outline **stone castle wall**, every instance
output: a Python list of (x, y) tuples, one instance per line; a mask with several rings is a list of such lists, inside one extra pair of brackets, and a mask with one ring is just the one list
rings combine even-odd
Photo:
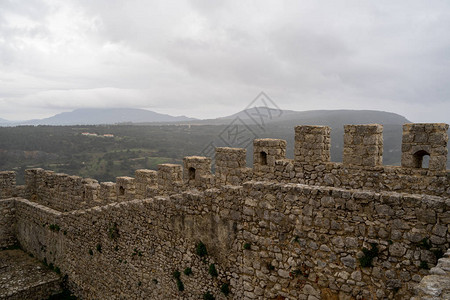
[[(23, 248), (38, 258), (58, 266), (64, 274), (68, 274), (73, 290), (86, 299), (110, 298), (115, 299), (126, 293), (132, 298), (199, 298), (208, 291), (220, 298), (219, 286), (224, 282), (229, 283), (234, 299), (269, 299), (281, 296), (290, 299), (319, 299), (334, 295), (346, 298), (373, 299), (391, 298), (395, 295), (404, 297), (412, 295), (414, 286), (428, 273), (423, 266), (431, 267), (436, 264), (436, 252), (448, 250), (450, 243), (448, 226), (450, 219), (450, 200), (432, 196), (404, 195), (390, 192), (380, 193), (318, 187), (296, 184), (277, 184), (265, 182), (248, 182), (242, 187), (231, 186), (199, 192), (187, 192), (166, 197), (127, 201), (98, 207), (62, 213), (36, 203), (21, 199), (16, 200), (16, 236)], [(373, 243), (380, 252), (373, 260), (373, 267), (362, 267), (359, 261), (364, 248), (370, 249)], [(189, 267), (193, 272), (192, 276), (181, 275), (185, 290), (180, 293), (172, 275), (175, 270), (182, 271)], [(205, 260), (194, 253), (198, 241), (204, 242), (209, 253)], [(209, 266), (214, 263), (219, 274), (217, 278), (208, 273)]]
[[(343, 164), (329, 162), (329, 128), (324, 126), (297, 126), (294, 160), (285, 159), (286, 142), (274, 139), (260, 139), (254, 141), (254, 167), (248, 169), (245, 164), (245, 149), (218, 148), (216, 152), (216, 174), (211, 173), (211, 158), (186, 157), (182, 165), (160, 164), (158, 171), (136, 170), (135, 178), (118, 176), (116, 182), (99, 183), (93, 180), (38, 169), (26, 170), (26, 186), (15, 186), (15, 174), (10, 172), (0, 172), (0, 197), (22, 196), (28, 199), (19, 198), (0, 200), (0, 242), (5, 245), (18, 241), (25, 250), (38, 258), (58, 266), (68, 276), (71, 288), (84, 299), (171, 298), (197, 299), (209, 291), (219, 299), (225, 299), (219, 288), (229, 283), (232, 298), (237, 299), (375, 299), (409, 298), (414, 293), (413, 289), (436, 263), (438, 257), (450, 247), (449, 171), (441, 168), (432, 168), (431, 157), (440, 162), (443, 151), (438, 144), (449, 139), (439, 128), (448, 128), (442, 124), (435, 124), (427, 131), (422, 127), (406, 126), (405, 135), (423, 134), (414, 151), (404, 146), (405, 155), (422, 156), (428, 148), (430, 157), (430, 168), (382, 166), (382, 138), (380, 125), (346, 126), (344, 157)], [(198, 257), (196, 247), (200, 241), (206, 245), (208, 256)], [(208, 274), (211, 263), (218, 270), (218, 277)], [(185, 268), (191, 268), (193, 275), (182, 274)], [(178, 280), (172, 275), (175, 270), (182, 272)], [(371, 254), (374, 260), (368, 265), (366, 260)], [(185, 291), (178, 291), (180, 279)], [(434, 153), (427, 146), (441, 149)]]

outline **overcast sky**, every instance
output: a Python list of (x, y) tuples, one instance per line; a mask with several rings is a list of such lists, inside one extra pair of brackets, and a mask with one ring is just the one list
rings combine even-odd
[(299, 1), (214, 1), (72, 0), (0, 0), (0, 118), (15, 120), (46, 117), (62, 112), (84, 107), (124, 107), (145, 108), (158, 112), (202, 118), (209, 118), (228, 115), (243, 109), (262, 91), (266, 92), (280, 108), (296, 110), (335, 109), (374, 109), (399, 113), (416, 122), (450, 122), (450, 0), (356, 1)]

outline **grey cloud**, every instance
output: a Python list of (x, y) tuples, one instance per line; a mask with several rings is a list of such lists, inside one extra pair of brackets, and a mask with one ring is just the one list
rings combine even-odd
[[(262, 89), (276, 99), (279, 106), (288, 109), (320, 109), (335, 108), (380, 109), (402, 113), (415, 121), (450, 121), (446, 111), (450, 110), (450, 86), (447, 82), (450, 74), (449, 1), (223, 1), (217, 3), (205, 0), (179, 1), (121, 1), (99, 0), (45, 1), (33, 0), (23, 4), (13, 1), (1, 1), (0, 6), (0, 99), (11, 109), (0, 118), (26, 111), (26, 107), (37, 107), (41, 114), (45, 107), (66, 110), (79, 106), (105, 105), (144, 107), (167, 113), (191, 115), (197, 117), (211, 117), (245, 108), (243, 101), (251, 101)], [(16, 26), (10, 22), (14, 16), (31, 21), (29, 26)]]

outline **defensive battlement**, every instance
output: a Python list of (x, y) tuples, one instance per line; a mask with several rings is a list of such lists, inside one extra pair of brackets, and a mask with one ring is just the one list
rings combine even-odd
[[(25, 186), (16, 186), (16, 172), (0, 172), (0, 247), (19, 243), (23, 249), (37, 258), (58, 267), (76, 294), (87, 299), (114, 298), (121, 294), (134, 299), (198, 299), (210, 292), (219, 300), (228, 288), (232, 299), (380, 299), (409, 298), (417, 284), (425, 290), (439, 281), (426, 277), (432, 272), (445, 276), (445, 259), (438, 260), (450, 246), (450, 170), (445, 170), (448, 138), (446, 124), (407, 124), (403, 127), (402, 166), (386, 166), (382, 164), (383, 148), (382, 126), (377, 124), (345, 126), (343, 163), (330, 162), (330, 128), (326, 126), (296, 126), (295, 131), (294, 159), (286, 158), (287, 142), (280, 139), (255, 139), (253, 146), (253, 167), (246, 167), (246, 149), (221, 147), (215, 152), (215, 174), (211, 172), (212, 158), (196, 156), (185, 157), (182, 164), (160, 164), (157, 170), (136, 170), (134, 177), (117, 177), (115, 182), (105, 182), (39, 169), (25, 170)], [(428, 166), (424, 159), (430, 156)]]
[[(240, 185), (249, 180), (271, 180), (305, 184), (330, 186), (353, 189), (366, 189), (376, 191), (392, 191), (412, 193), (420, 193), (450, 197), (450, 171), (445, 169), (447, 161), (448, 124), (404, 124), (403, 129), (401, 166), (382, 166), (383, 146), (383, 126), (378, 124), (346, 125), (344, 133), (343, 163), (330, 162), (330, 128), (326, 126), (295, 126), (294, 159), (286, 159), (286, 141), (279, 139), (255, 139), (253, 145), (253, 168), (246, 167), (246, 149), (221, 147), (216, 149), (215, 159), (216, 169), (215, 175), (211, 171), (212, 159), (207, 157), (191, 156), (183, 158), (183, 165), (171, 164), (160, 164), (157, 171), (149, 170), (137, 170), (134, 177), (118, 177), (115, 182), (99, 182), (95, 179), (83, 178), (41, 169), (30, 169), (25, 172), (26, 186), (16, 186), (15, 172), (0, 172), (0, 198), (21, 196), (61, 211), (67, 211), (110, 203), (177, 193), (193, 188), (200, 190), (227, 185)], [(429, 156), (429, 168), (422, 168), (424, 156)]]

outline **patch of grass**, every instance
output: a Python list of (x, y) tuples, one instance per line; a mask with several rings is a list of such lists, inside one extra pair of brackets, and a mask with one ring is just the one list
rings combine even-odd
[(429, 270), (429, 267), (427, 262), (425, 261), (421, 261), (419, 267), (419, 269)]
[(215, 298), (213, 294), (212, 294), (208, 291), (207, 293), (203, 294), (203, 300), (215, 300)]
[(17, 242), (13, 244), (12, 245), (0, 248), (1, 251), (6, 250), (14, 250), (21, 249), (21, 247), (19, 243)]
[(184, 285), (182, 281), (181, 280), (181, 272), (180, 274), (179, 270), (175, 270), (172, 274), (172, 276), (176, 279), (177, 287), (179, 291), (184, 291)]
[(439, 248), (431, 250), (434, 255), (436, 258), (438, 260), (444, 256), (444, 251), (442, 249)]
[(206, 246), (202, 241), (199, 241), (199, 243), (197, 243), (196, 248), (196, 254), (201, 257), (204, 257), (208, 254)]
[(137, 248), (134, 248), (132, 255), (132, 256), (136, 256), (136, 255), (140, 257), (142, 256), (142, 252), (137, 250)]
[(360, 258), (359, 259), (359, 260), (361, 267), (372, 267), (373, 265), (372, 263), (374, 258), (378, 256), (379, 255), (379, 251), (377, 246), (375, 243), (371, 243), (371, 249), (363, 248), (362, 251), (364, 255)]
[(119, 231), (117, 223), (113, 223), (109, 228), (108, 231), (108, 235), (110, 239), (114, 240), (118, 238), (119, 236)]
[(184, 291), (184, 286), (183, 282), (179, 279), (177, 281), (177, 287), (180, 292)]
[(304, 274), (303, 273), (301, 269), (296, 269), (292, 270), (289, 274), (292, 278), (293, 277), (299, 276)]
[(102, 253), (102, 246), (99, 242), (96, 246), (96, 250), (100, 253)]
[(226, 296), (228, 296), (230, 292), (229, 285), (228, 283), (225, 283), (221, 285), (220, 289), (222, 293)]
[(248, 250), (251, 248), (251, 244), (250, 243), (246, 243), (243, 245), (243, 249)]
[(59, 225), (55, 224), (50, 224), (49, 227), (50, 230), (54, 232), (56, 232), (60, 231), (60, 229)]
[(430, 250), (432, 248), (432, 244), (429, 240), (428, 238), (425, 238), (421, 240), (418, 244), (421, 248), (428, 250)]
[(191, 275), (192, 273), (192, 269), (189, 267), (185, 268), (185, 269), (183, 273), (187, 276)]
[(77, 300), (78, 298), (74, 295), (71, 292), (71, 291), (66, 288), (61, 292), (61, 293), (53, 295), (47, 298), (46, 300)]
[(176, 279), (180, 279), (181, 273), (177, 270), (175, 270), (172, 274), (172, 276)]
[(93, 253), (92, 249), (89, 249), (89, 255), (91, 255), (92, 257)]
[[(57, 273), (57, 274), (61, 274), (61, 272), (59, 267), (53, 265), (55, 264), (51, 263), (49, 265), (48, 263), (48, 268), (53, 271)], [(46, 264), (47, 260), (46, 262), (46, 258), (44, 264)]]
[(216, 277), (218, 276), (218, 274), (217, 270), (215, 266), (215, 264), (210, 264), (208, 272), (211, 276)]

